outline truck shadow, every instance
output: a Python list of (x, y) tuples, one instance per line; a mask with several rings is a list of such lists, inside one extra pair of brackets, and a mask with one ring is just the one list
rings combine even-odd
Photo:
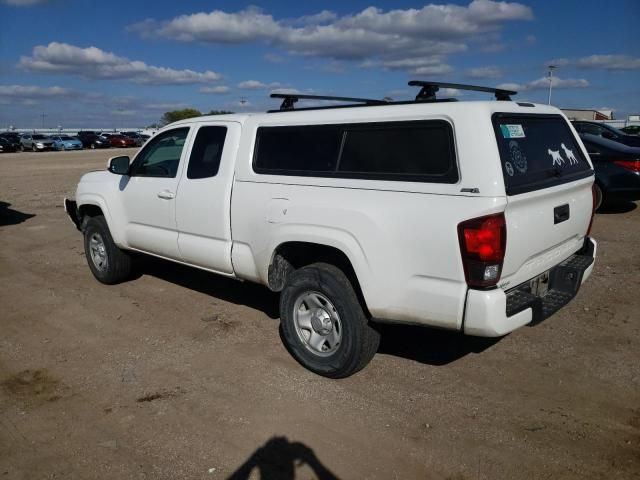
[[(271, 319), (279, 319), (279, 295), (260, 285), (249, 282), (242, 282), (204, 271), (149, 256), (141, 256), (135, 260), (137, 276), (149, 275), (188, 289), (193, 290), (230, 303), (247, 306), (263, 312)], [(459, 333), (418, 326), (375, 323), (375, 328), (382, 334), (378, 353), (391, 355), (435, 366), (445, 365), (453, 362), (471, 353), (479, 353), (496, 344), (501, 338), (485, 338), (465, 336)]]
[[(314, 474), (318, 480), (338, 480), (337, 476), (321, 463), (312, 449), (300, 442), (291, 442), (285, 437), (273, 437), (259, 448), (239, 467), (229, 476), (226, 480), (247, 480), (256, 478), (260, 480), (295, 480), (297, 468), (306, 465)], [(257, 470), (259, 474), (259, 478), (252, 473)]]
[(25, 213), (9, 208), (11, 204), (0, 200), (0, 226), (14, 225), (22, 223), (29, 219), (34, 217), (36, 214), (29, 214)]
[(271, 319), (279, 319), (279, 295), (260, 285), (249, 282), (243, 282), (225, 277), (212, 273), (149, 256), (140, 256), (136, 261), (136, 272), (138, 276), (145, 275), (150, 275), (183, 287), (192, 290), (211, 296), (230, 303), (247, 306), (262, 311)]
[(495, 338), (487, 338), (467, 336), (460, 333), (418, 326), (404, 325), (379, 324), (375, 325), (381, 335), (381, 339), (377, 354), (387, 354), (434, 366), (440, 366), (449, 364), (472, 353), (480, 353), (498, 343), (503, 337)]

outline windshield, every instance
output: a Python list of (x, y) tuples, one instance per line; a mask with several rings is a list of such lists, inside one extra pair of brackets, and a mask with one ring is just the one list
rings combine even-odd
[(48, 137), (44, 135), (33, 135), (33, 137), (32, 138), (36, 140), (41, 140), (48, 139)]
[(541, 189), (587, 177), (594, 174), (566, 121), (559, 115), (505, 114), (494, 114), (493, 118), (494, 128), (502, 162), (504, 180), (508, 196)]
[(57, 137), (61, 140), (65, 141), (69, 141), (74, 140), (74, 138), (67, 136), (59, 136), (61, 137)]

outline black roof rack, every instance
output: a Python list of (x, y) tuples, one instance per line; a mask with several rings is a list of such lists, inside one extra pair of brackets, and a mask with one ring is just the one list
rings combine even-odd
[(517, 92), (508, 90), (472, 85), (449, 83), (412, 80), (408, 82), (408, 86), (418, 86), (422, 87), (415, 99), (416, 102), (425, 101), (432, 101), (436, 100), (436, 93), (441, 87), (446, 88), (493, 93), (497, 101), (511, 101), (510, 95), (517, 95)]
[(300, 99), (325, 100), (348, 102), (359, 104), (360, 103), (367, 105), (383, 105), (389, 103), (384, 100), (360, 98), (348, 97), (317, 95), (296, 94), (278, 93), (273, 93), (269, 96), (272, 98), (283, 98), (279, 111), (294, 110), (294, 104)]

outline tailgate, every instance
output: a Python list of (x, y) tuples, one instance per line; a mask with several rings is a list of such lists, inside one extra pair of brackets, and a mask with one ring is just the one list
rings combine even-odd
[(593, 205), (592, 189), (593, 179), (593, 170), (565, 119), (559, 115), (534, 115), (494, 114), (493, 122), (500, 153), (507, 196), (507, 205), (504, 212), (507, 228), (507, 246), (499, 285), (504, 289), (516, 286), (548, 270), (569, 257), (581, 248), (591, 220)]

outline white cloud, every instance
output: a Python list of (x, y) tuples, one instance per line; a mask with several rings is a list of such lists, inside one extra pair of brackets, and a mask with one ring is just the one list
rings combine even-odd
[[(510, 83), (503, 83), (496, 88), (499, 88), (509, 90), (514, 90), (519, 92), (549, 89), (549, 77), (541, 77), (541, 78), (530, 81), (524, 84)], [(589, 82), (585, 79), (565, 79), (555, 76), (551, 80), (553, 89), (586, 88), (590, 86)]]
[(11, 6), (22, 7), (26, 7), (44, 4), (48, 2), (48, 0), (2, 0), (0, 3), (2, 3)]
[(632, 57), (628, 55), (593, 55), (581, 58), (576, 61), (577, 67), (585, 68), (615, 70), (629, 70), (640, 69), (640, 57)]
[[(167, 21), (148, 19), (128, 28), (144, 36), (155, 36), (188, 42), (195, 41), (213, 43), (244, 43), (262, 41), (282, 48), (292, 54), (325, 57), (337, 60), (375, 60), (381, 68), (394, 68), (383, 63), (392, 61), (446, 55), (467, 50), (466, 41), (481, 41), (485, 36), (495, 43), (504, 24), (515, 21), (532, 20), (532, 9), (520, 3), (488, 0), (474, 0), (466, 6), (451, 4), (430, 4), (418, 9), (398, 9), (386, 11), (373, 7), (369, 7), (357, 13), (340, 17), (329, 11), (293, 19), (276, 19), (271, 15), (253, 7), (233, 13), (216, 10), (211, 12), (180, 16)], [(413, 71), (430, 74), (435, 71), (446, 73), (451, 69), (444, 63), (437, 68), (432, 64), (408, 68)]]
[(268, 84), (255, 80), (249, 80), (241, 82), (237, 85), (239, 89), (255, 90), (271, 88), (277, 88), (282, 86), (279, 82), (275, 82)]
[(488, 66), (482, 67), (472, 68), (466, 71), (466, 76), (473, 79), (492, 79), (499, 78), (503, 76), (503, 72), (501, 68), (494, 66)]
[(64, 88), (56, 86), (49, 87), (45, 87), (22, 85), (0, 85), (0, 97), (9, 98), (34, 99), (37, 98), (55, 98), (72, 96), (77, 94), (77, 92)]
[(174, 85), (208, 83), (219, 79), (221, 75), (212, 71), (198, 72), (188, 69), (178, 70), (170, 68), (148, 65), (141, 61), (133, 61), (95, 47), (83, 48), (64, 43), (53, 42), (46, 46), (37, 46), (33, 48), (32, 56), (22, 56), (19, 63), (20, 68), (33, 72), (71, 74), (93, 79), (126, 79), (137, 83), (151, 85)]
[(337, 19), (338, 17), (336, 13), (328, 10), (324, 10), (316, 14), (304, 16), (289, 21), (282, 22), (294, 25), (315, 25), (328, 23)]
[(218, 85), (220, 86), (208, 86), (200, 88), (199, 90), (202, 94), (203, 93), (222, 94), (227, 93), (231, 90), (228, 86)]

